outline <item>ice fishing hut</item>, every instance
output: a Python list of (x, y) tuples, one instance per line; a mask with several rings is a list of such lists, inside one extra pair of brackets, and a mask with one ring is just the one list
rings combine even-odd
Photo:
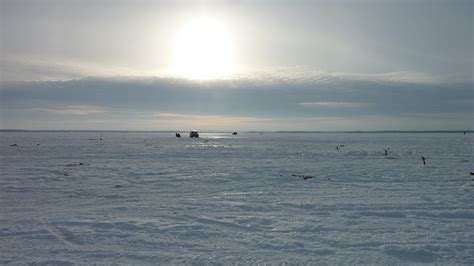
[(199, 138), (199, 133), (195, 130), (191, 130), (189, 135), (191, 139), (192, 138)]

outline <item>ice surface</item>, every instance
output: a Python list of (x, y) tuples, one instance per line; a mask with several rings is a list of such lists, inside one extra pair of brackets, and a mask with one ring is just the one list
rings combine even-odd
[[(173, 133), (49, 132), (2, 132), (0, 146), (0, 263), (88, 264), (93, 263), (145, 264), (274, 263), (285, 262), (301, 264), (404, 264), (409, 263), (474, 264), (474, 178), (468, 175), (473, 168), (472, 134), (325, 134), (239, 133), (203, 134), (201, 139), (175, 138)], [(422, 165), (421, 155), (426, 156), (427, 166)], [(388, 155), (383, 155), (386, 147), (390, 147)], [(303, 176), (314, 177), (304, 181)]]

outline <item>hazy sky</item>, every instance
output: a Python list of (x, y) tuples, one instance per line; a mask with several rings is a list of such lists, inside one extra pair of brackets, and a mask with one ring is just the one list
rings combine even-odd
[(474, 1), (275, 1), (84, 1), (0, 0), (0, 128), (45, 129), (64, 129), (205, 130), (377, 130), (474, 129), (473, 49), (474, 43)]

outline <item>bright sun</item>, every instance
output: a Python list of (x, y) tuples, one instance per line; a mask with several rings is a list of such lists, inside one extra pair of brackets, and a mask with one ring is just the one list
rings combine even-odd
[(212, 79), (228, 77), (234, 73), (235, 69), (234, 46), (233, 41), (229, 32), (224, 26), (216, 21), (205, 18), (201, 18), (192, 21), (185, 25), (176, 35), (173, 46), (172, 69), (171, 68), (172, 75), (191, 79)]

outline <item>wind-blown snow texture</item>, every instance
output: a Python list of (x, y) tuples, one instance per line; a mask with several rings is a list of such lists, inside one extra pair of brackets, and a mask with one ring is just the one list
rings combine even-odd
[[(125, 263), (129, 264), (248, 263), (376, 263), (451, 263), (474, 264), (474, 178), (468, 175), (473, 169), (473, 134), (321, 134), (238, 134), (203, 134), (201, 139), (175, 138), (173, 133), (47, 132), (2, 132), (1, 136), (0, 195), (0, 263)], [(427, 166), (422, 164), (421, 155), (426, 156)], [(383, 151), (390, 146), (388, 157)], [(345, 145), (337, 151), (335, 147), (341, 144)], [(303, 181), (303, 176), (315, 177)]]

